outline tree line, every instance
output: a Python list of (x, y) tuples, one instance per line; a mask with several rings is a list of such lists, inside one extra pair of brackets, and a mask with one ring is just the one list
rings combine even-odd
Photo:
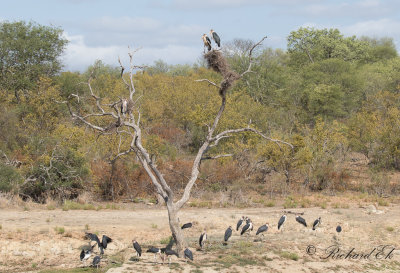
[[(209, 156), (232, 153), (232, 157), (202, 162), (198, 185), (205, 190), (225, 192), (234, 181), (246, 180), (255, 185), (268, 184), (272, 174), (276, 174), (280, 183), (294, 188), (303, 187), (317, 191), (328, 189), (340, 191), (350, 189), (386, 194), (399, 191), (389, 181), (388, 172), (400, 169), (399, 97), (400, 83), (400, 61), (392, 38), (346, 37), (336, 29), (301, 28), (290, 33), (286, 50), (261, 47), (254, 52), (253, 73), (247, 74), (229, 90), (225, 112), (220, 121), (218, 131), (251, 126), (272, 137), (291, 143), (294, 148), (273, 143), (247, 132), (234, 136), (228, 141), (222, 140)], [(48, 197), (64, 199), (75, 197), (85, 189), (104, 199), (132, 198), (152, 195), (154, 190), (139, 162), (133, 157), (122, 160), (114, 160), (119, 151), (129, 146), (128, 141), (113, 133), (113, 119), (98, 119), (110, 131), (99, 134), (78, 121), (71, 119), (68, 108), (61, 102), (68, 101), (81, 116), (93, 112), (92, 104), (84, 103), (93, 99), (87, 84), (91, 78), (91, 86), (102, 97), (108, 97), (110, 103), (125, 95), (126, 87), (121, 79), (121, 69), (97, 61), (82, 73), (62, 70), (60, 58), (68, 42), (62, 37), (62, 29), (23, 22), (1, 22), (0, 30), (0, 191), (14, 193), (43, 203)], [(218, 83), (223, 78), (200, 61), (193, 65), (169, 65), (161, 60), (135, 74), (135, 87), (139, 98), (137, 104), (143, 114), (141, 118), (143, 143), (175, 191), (183, 190), (185, 178), (189, 176), (188, 168), (207, 133), (207, 127), (217, 112), (220, 98), (214, 87), (195, 81), (206, 78)], [(246, 53), (254, 45), (253, 41), (238, 39), (223, 45), (223, 53), (233, 71), (243, 71), (250, 63)], [(363, 155), (368, 161), (368, 176), (371, 184), (352, 186), (349, 182), (350, 173), (346, 162), (356, 159), (356, 155)]]

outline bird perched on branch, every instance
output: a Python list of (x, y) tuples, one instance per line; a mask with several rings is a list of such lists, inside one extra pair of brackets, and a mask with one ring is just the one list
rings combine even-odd
[(297, 215), (295, 219), (296, 219), (296, 221), (306, 227), (307, 227), (307, 225), (306, 220), (299, 215)]
[(220, 46), (220, 38), (218, 34), (212, 29), (210, 30), (210, 34), (212, 38), (218, 46), (219, 48)]
[[(211, 46), (211, 41), (207, 35), (205, 34), (203, 34), (202, 39), (204, 44), (204, 48), (207, 47), (208, 51), (210, 51), (212, 47)], [(204, 51), (205, 53), (205, 48)]]
[(136, 251), (138, 257), (141, 257), (142, 251), (141, 247), (136, 240), (133, 240), (132, 243), (133, 243), (133, 247)]
[(123, 98), (125, 99), (122, 99), (120, 110), (122, 115), (125, 116), (128, 110), (128, 103), (127, 99)]

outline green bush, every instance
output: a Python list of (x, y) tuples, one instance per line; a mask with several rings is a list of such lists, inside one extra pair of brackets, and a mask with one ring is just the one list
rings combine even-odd
[(14, 167), (6, 165), (0, 163), (0, 191), (5, 192), (9, 192), (15, 188), (18, 184), (22, 182), (22, 177)]

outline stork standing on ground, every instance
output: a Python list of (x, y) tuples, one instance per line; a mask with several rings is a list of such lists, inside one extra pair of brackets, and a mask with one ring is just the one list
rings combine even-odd
[(150, 247), (147, 251), (147, 252), (155, 254), (154, 255), (154, 261), (156, 264), (156, 258), (157, 254), (159, 254), (161, 259), (162, 259), (163, 263), (164, 261), (164, 259), (161, 254), (161, 249), (157, 248), (152, 246), (153, 247)]
[(211, 41), (207, 35), (205, 34), (203, 34), (202, 38), (204, 45), (204, 54), (205, 52), (205, 48), (209, 49), (207, 50), (210, 51), (212, 47), (211, 46)]
[(101, 259), (100, 256), (95, 256), (92, 263), (92, 266), (97, 268), (97, 269), (99, 268)]
[(189, 260), (193, 261), (193, 255), (190, 249), (186, 248), (184, 251), (184, 257), (186, 261), (186, 258), (191, 259)]
[(305, 219), (299, 215), (296, 216), (296, 221), (301, 224), (305, 227), (307, 227), (307, 224)]
[(321, 223), (321, 217), (319, 217), (314, 221), (313, 225), (312, 230), (316, 230), (316, 229)]
[(336, 228), (336, 232), (339, 233), (342, 231), (342, 228), (339, 224)]
[(244, 222), (245, 220), (245, 216), (242, 216), (241, 220), (240, 218), (239, 221), (237, 223), (236, 230), (238, 231), (241, 226)]
[(179, 257), (178, 253), (175, 251), (169, 248), (162, 248), (161, 251), (163, 253), (168, 257), (169, 263), (170, 265), (171, 261), (171, 256), (176, 255), (174, 256)]
[(210, 30), (210, 34), (212, 38), (218, 46), (219, 49), (220, 47), (220, 38), (218, 34), (212, 29)]
[(263, 236), (264, 236), (264, 232), (265, 232), (267, 231), (269, 227), (269, 223), (267, 223), (259, 227), (256, 233), (256, 235), (261, 234)]
[(206, 230), (205, 228), (204, 231), (200, 236), (199, 240), (199, 244), (201, 248), (202, 249), (207, 239), (207, 235)]
[(86, 261), (89, 259), (92, 254), (92, 251), (95, 245), (95, 243), (92, 247), (91, 245), (88, 249), (82, 249), (81, 253), (80, 254), (80, 260), (84, 262), (85, 266), (86, 265)]
[(285, 222), (287, 217), (288, 216), (284, 215), (279, 219), (278, 224), (278, 230), (282, 229), (280, 230), (282, 231), (283, 229), (283, 225)]
[(224, 237), (224, 241), (227, 242), (231, 236), (232, 234), (232, 228), (230, 225), (227, 230), (225, 232)]
[(245, 221), (247, 222), (245, 226), (243, 228), (240, 235), (244, 235), (242, 234), (247, 233), (250, 235), (250, 233), (253, 229), (253, 225), (250, 219), (249, 218)]
[(102, 255), (104, 254), (104, 250), (102, 249), (107, 249), (108, 243), (112, 242), (112, 239), (109, 237), (105, 235), (102, 236), (102, 241), (100, 245), (99, 243), (100, 253)]
[(141, 257), (142, 251), (141, 247), (136, 240), (134, 240), (132, 241), (133, 245), (133, 249), (134, 248), (136, 252), (138, 257)]

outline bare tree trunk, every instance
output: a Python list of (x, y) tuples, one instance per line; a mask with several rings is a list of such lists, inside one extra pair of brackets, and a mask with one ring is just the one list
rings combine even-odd
[(170, 229), (172, 233), (173, 238), (176, 244), (177, 250), (178, 253), (180, 257), (183, 257), (183, 252), (185, 248), (185, 240), (181, 229), (180, 226), (178, 218), (178, 213), (179, 209), (171, 202), (167, 201), (167, 208), (168, 212)]

